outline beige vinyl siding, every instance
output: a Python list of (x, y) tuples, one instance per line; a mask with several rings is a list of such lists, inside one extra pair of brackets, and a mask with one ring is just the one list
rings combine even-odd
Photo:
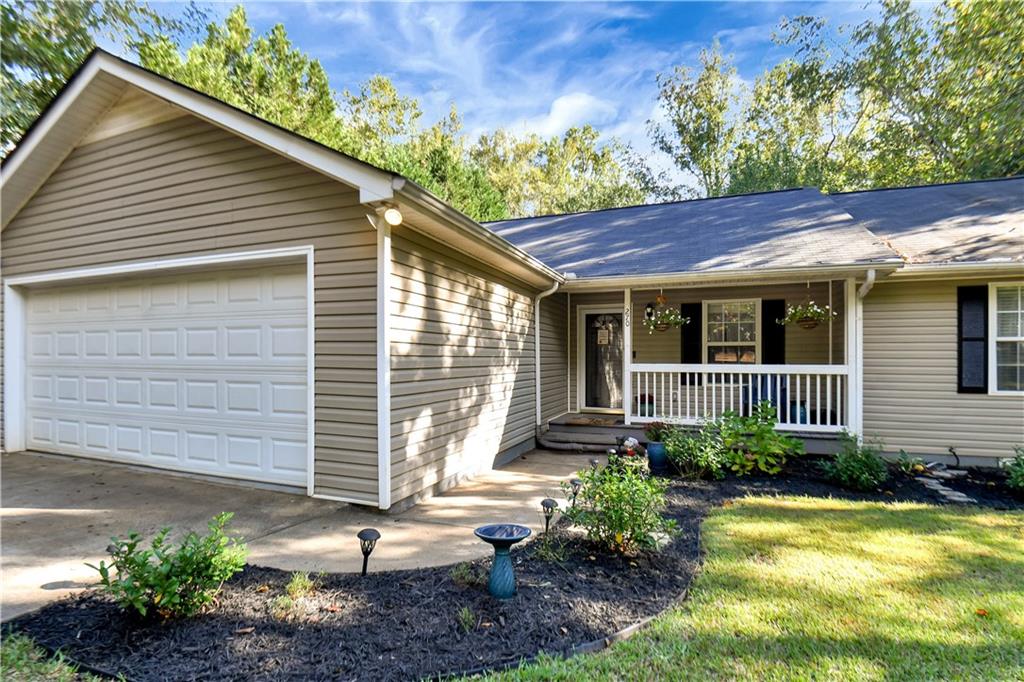
[(396, 504), (409, 497), (438, 490), (461, 477), (490, 468), (499, 453), (533, 439), (535, 419), (532, 313), (534, 292), (403, 226), (393, 230), (393, 291), (391, 355), (392, 457), (392, 502)]
[(356, 191), (194, 117), (183, 116), (101, 139), (75, 149), (3, 232), (2, 269), (7, 276), (142, 260), (312, 244), (315, 248), (314, 298), (316, 334), (315, 493), (377, 503), (375, 336), (376, 332), (376, 237), (365, 216)]
[(540, 323), (541, 391), (541, 411), (542, 419), (551, 419), (568, 412), (568, 318), (567, 295), (556, 293), (541, 300)]
[[(738, 299), (784, 299), (787, 305), (803, 303), (808, 296), (821, 306), (829, 302), (829, 284), (825, 282), (812, 282), (808, 290), (807, 282), (758, 286), (716, 287), (697, 287), (685, 289), (643, 290), (631, 290), (634, 363), (681, 363), (681, 334), (686, 333), (702, 334), (700, 327), (695, 324), (650, 334), (643, 325), (646, 303), (653, 303), (660, 290), (668, 299), (668, 304), (677, 307), (684, 303), (698, 303), (704, 301)], [(805, 330), (794, 326), (786, 328), (786, 364), (829, 364), (829, 324), (822, 324), (812, 330)], [(570, 386), (572, 410), (578, 409), (577, 382), (577, 306), (608, 305), (622, 308), (624, 296), (622, 291), (571, 295)], [(844, 364), (844, 289), (842, 281), (833, 281), (832, 286), (832, 307), (838, 313), (832, 324), (832, 364)], [(762, 320), (762, 326), (775, 321)]]
[(870, 438), (881, 438), (887, 452), (897, 452), (901, 449), (916, 455), (946, 455), (952, 445), (961, 456), (992, 458), (1011, 456), (1013, 445), (1024, 444), (1024, 396), (957, 393), (957, 286), (984, 284), (988, 282), (947, 280), (924, 282), (882, 282), (875, 285), (864, 301), (864, 336), (863, 353), (864, 375), (864, 434)]

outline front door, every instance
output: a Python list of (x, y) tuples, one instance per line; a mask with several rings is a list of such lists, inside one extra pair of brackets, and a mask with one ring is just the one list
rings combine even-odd
[(622, 399), (623, 353), (622, 312), (605, 311), (583, 311), (580, 319), (583, 329), (583, 409), (621, 410), (623, 406)]

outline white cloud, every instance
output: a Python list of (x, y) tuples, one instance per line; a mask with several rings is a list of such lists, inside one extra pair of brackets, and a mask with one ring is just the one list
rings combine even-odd
[(585, 92), (575, 92), (557, 97), (552, 103), (546, 114), (523, 121), (518, 127), (528, 132), (533, 132), (546, 137), (560, 134), (570, 127), (590, 123), (597, 127), (615, 120), (619, 108), (613, 101), (599, 98)]

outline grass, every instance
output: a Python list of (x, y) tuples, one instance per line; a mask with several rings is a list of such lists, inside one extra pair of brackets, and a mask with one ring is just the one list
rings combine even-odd
[(713, 512), (703, 528), (707, 559), (687, 602), (656, 620), (650, 628), (600, 654), (564, 660), (550, 658), (491, 678), (495, 680), (746, 679), (771, 680), (1024, 680), (1024, 514), (907, 504), (887, 505), (801, 498), (746, 498)]
[(79, 673), (76, 667), (60, 655), (50, 656), (46, 651), (35, 645), (31, 638), (18, 634), (9, 634), (5, 632), (0, 643), (0, 679), (11, 682), (24, 682), (44, 680), (50, 680), (58, 682), (99, 682), (99, 678), (86, 673)]

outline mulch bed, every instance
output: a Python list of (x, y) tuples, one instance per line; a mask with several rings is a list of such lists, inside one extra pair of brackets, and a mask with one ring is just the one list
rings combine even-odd
[[(490, 559), (465, 564), (455, 573), (448, 567), (356, 575), (330, 574), (320, 577), (318, 589), (284, 614), (273, 612), (273, 601), (285, 592), (290, 573), (251, 565), (224, 585), (216, 610), (189, 620), (161, 623), (146, 622), (123, 612), (99, 592), (89, 591), (64, 599), (13, 621), (11, 625), (48, 649), (61, 649), (70, 659), (96, 670), (122, 674), (130, 680), (337, 679), (420, 679), (513, 664), (542, 652), (567, 653), (580, 644), (599, 640), (658, 613), (684, 597), (700, 561), (699, 526), (710, 508), (736, 496), (776, 494), (882, 501), (940, 502), (936, 495), (911, 478), (896, 473), (878, 492), (852, 493), (825, 481), (809, 458), (801, 458), (778, 477), (730, 477), (718, 482), (675, 482), (668, 491), (669, 515), (676, 519), (681, 533), (659, 553), (629, 558), (607, 555), (564, 526), (553, 529), (547, 552), (539, 539), (513, 551), (520, 594), (513, 600), (501, 603), (487, 596), (485, 582)], [(951, 484), (988, 506), (1024, 509), (1024, 503), (988, 485), (997, 474), (972, 471), (968, 479)], [(465, 608), (471, 616), (462, 623), (459, 614)]]

